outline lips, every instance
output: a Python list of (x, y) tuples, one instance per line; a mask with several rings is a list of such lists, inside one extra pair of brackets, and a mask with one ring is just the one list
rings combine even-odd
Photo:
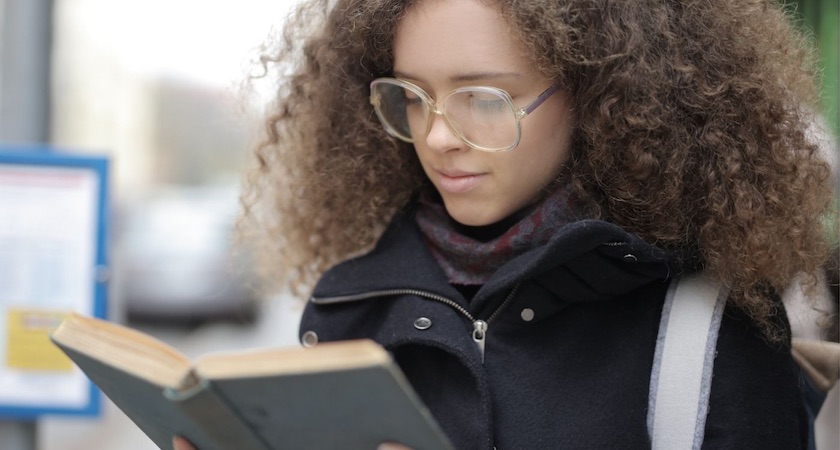
[(445, 170), (438, 170), (438, 185), (439, 189), (455, 194), (470, 191), (480, 184), (485, 174), (483, 173), (474, 173), (451, 169)]

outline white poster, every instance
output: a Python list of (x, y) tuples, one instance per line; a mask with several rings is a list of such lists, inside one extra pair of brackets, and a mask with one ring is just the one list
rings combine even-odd
[(49, 333), (67, 313), (74, 311), (90, 315), (94, 309), (97, 236), (100, 182), (97, 172), (90, 168), (40, 165), (0, 164), (0, 406), (30, 408), (84, 408), (90, 401), (90, 385), (86, 378), (49, 340)]

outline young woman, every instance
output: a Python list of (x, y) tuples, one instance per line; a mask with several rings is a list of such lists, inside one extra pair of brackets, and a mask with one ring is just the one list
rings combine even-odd
[(798, 272), (813, 273), (826, 257), (823, 223), (830, 201), (829, 170), (806, 133), (814, 108), (813, 67), (807, 42), (790, 27), (787, 15), (770, 0), (644, 1), (337, 0), (302, 3), (273, 58), (283, 78), (248, 196), (245, 223), (260, 233), (268, 278), (311, 295), (301, 323), (302, 344), (368, 337), (386, 346), (458, 449), (605, 448), (650, 448), (647, 408), (660, 319), (671, 280), (701, 270), (730, 289), (716, 345), (702, 448), (805, 448), (809, 440), (799, 372), (790, 355), (789, 327), (778, 295)]

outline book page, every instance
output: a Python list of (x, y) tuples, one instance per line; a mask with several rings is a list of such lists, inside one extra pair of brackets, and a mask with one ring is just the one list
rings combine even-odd
[(129, 374), (161, 388), (179, 388), (190, 379), (191, 361), (179, 351), (160, 340), (148, 334), (110, 321), (71, 313), (51, 334), (53, 340), (66, 349), (71, 349), (102, 364)]
[(388, 365), (391, 361), (390, 356), (384, 348), (370, 340), (355, 340), (324, 343), (312, 348), (296, 347), (257, 349), (242, 351), (210, 353), (199, 357), (195, 363), (196, 372), (202, 378), (230, 378), (330, 371)]

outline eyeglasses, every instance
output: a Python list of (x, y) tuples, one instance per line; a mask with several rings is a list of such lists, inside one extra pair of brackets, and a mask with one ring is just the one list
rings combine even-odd
[(429, 134), (434, 114), (440, 115), (453, 133), (469, 146), (478, 150), (490, 152), (499, 152), (511, 150), (519, 144), (521, 135), (520, 121), (532, 112), (560, 88), (560, 83), (553, 84), (527, 105), (517, 110), (508, 92), (497, 88), (482, 86), (468, 86), (455, 89), (437, 103), (421, 88), (404, 80), (386, 77), (373, 80), (370, 86), (370, 100), (379, 119), (389, 134), (411, 144)]

